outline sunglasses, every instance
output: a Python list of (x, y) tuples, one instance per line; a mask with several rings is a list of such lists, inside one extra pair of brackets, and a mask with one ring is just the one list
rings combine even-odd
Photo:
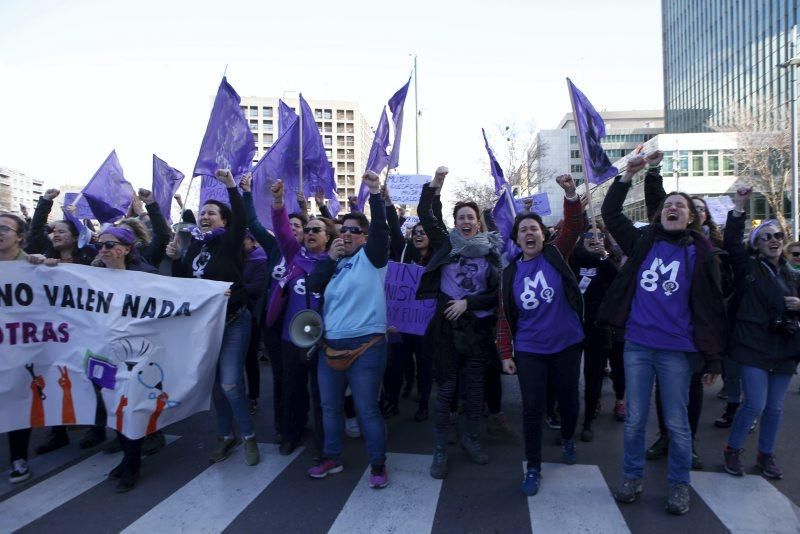
[(318, 234), (324, 231), (325, 230), (321, 227), (305, 227), (304, 226), (303, 231), (304, 234), (308, 234), (312, 233), (314, 234)]
[(0, 235), (3, 235), (10, 232), (19, 233), (18, 231), (6, 225), (0, 225)]
[(794, 257), (800, 257), (800, 252), (794, 251), (792, 253), (791, 251), (791, 256)]
[(766, 242), (770, 241), (773, 237), (780, 242), (785, 236), (784, 232), (777, 232), (773, 234), (771, 233), (763, 233), (758, 236), (761, 241)]
[(594, 239), (599, 240), (604, 238), (602, 237), (604, 237), (602, 233), (597, 233), (587, 232), (589, 233), (585, 233), (583, 237), (586, 239)]
[(108, 250), (112, 249), (116, 246), (118, 245), (122, 245), (124, 244), (117, 241), (106, 241), (98, 243), (99, 246)]
[(343, 234), (348, 233), (356, 235), (360, 235), (364, 233), (364, 232), (360, 227), (348, 226), (342, 226), (339, 233)]
[(412, 236), (425, 236), (427, 235), (425, 231), (421, 229), (416, 230), (412, 231)]

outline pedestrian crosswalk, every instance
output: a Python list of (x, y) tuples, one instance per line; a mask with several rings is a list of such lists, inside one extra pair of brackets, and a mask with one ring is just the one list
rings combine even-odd
[[(173, 532), (207, 533), (250, 531), (269, 531), (269, 521), (247, 528), (234, 520), (257, 507), (262, 494), (286, 498), (286, 514), (304, 513), (322, 518), (312, 531), (341, 534), (355, 532), (405, 534), (447, 530), (447, 516), (453, 509), (443, 510), (443, 499), (453, 481), (433, 480), (429, 475), (430, 455), (389, 452), (387, 462), (391, 484), (382, 491), (368, 488), (369, 466), (350, 464), (335, 480), (313, 481), (303, 478), (309, 458), (300, 448), (288, 456), (281, 456), (276, 445), (260, 443), (261, 462), (255, 467), (248, 466), (235, 455), (226, 461), (197, 470), (170, 489), (171, 495), (151, 498), (141, 487), (123, 496), (96, 490), (93, 500), (77, 498), (103, 482), (109, 470), (119, 462), (119, 455), (96, 454), (28, 485), (0, 501), (0, 533), (24, 529), (32, 532), (43, 531), (38, 520), (74, 507), (97, 506), (79, 513), (88, 517), (123, 506), (128, 498), (143, 502), (138, 517), (105, 513), (101, 531), (132, 533)], [(524, 499), (516, 490), (520, 479), (498, 483), (496, 491), (509, 493), (502, 508), (486, 509), (485, 524), (474, 524), (474, 531), (500, 530), (502, 514), (521, 514), (528, 519), (531, 532), (564, 534), (572, 532), (612, 533), (649, 532), (639, 524), (632, 528), (626, 515), (610, 495), (609, 482), (597, 466), (544, 463), (540, 494)], [(725, 529), (733, 533), (800, 533), (800, 514), (796, 505), (774, 485), (758, 476), (732, 477), (724, 473), (693, 472), (693, 488), (700, 498), (693, 501), (693, 506), (706, 506)], [(334, 500), (335, 510), (322, 510), (328, 503), (306, 499), (312, 484), (342, 494)], [(161, 465), (149, 475), (170, 477), (170, 465)], [(497, 480), (470, 477), (471, 484), (495, 484)], [(671, 520), (662, 511), (654, 520), (662, 522)], [(463, 465), (460, 472), (472, 468), (479, 472), (476, 466)], [(147, 461), (158, 462), (159, 454)], [(168, 444), (179, 438), (168, 436)]]

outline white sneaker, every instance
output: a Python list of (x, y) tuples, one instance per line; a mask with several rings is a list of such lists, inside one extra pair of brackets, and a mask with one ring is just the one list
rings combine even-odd
[(361, 433), (357, 418), (347, 418), (345, 426), (345, 432), (348, 437), (353, 438), (357, 438), (361, 437)]
[(13, 462), (12, 470), (9, 476), (9, 482), (13, 484), (20, 483), (30, 478), (31, 474), (28, 465), (27, 461), (23, 459), (18, 459)]

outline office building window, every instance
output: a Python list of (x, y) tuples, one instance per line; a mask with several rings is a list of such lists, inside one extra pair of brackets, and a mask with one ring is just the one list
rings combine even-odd
[(317, 120), (321, 120), (323, 117), (323, 110), (321, 109), (315, 109), (314, 111), (315, 117)]
[(263, 121), (262, 122), (263, 130), (266, 132), (273, 132), (273, 121), (271, 120), (265, 120)]
[(353, 110), (346, 110), (345, 116), (346, 118), (346, 120), (353, 120), (354, 118), (354, 114)]
[(325, 109), (323, 113), (323, 118), (329, 120), (333, 119), (332, 118), (332, 110), (330, 109)]
[(572, 164), (570, 167), (570, 172), (575, 173), (582, 173), (583, 171), (583, 166), (580, 164)]
[(327, 147), (332, 145), (332, 136), (326, 135), (324, 137), (324, 145)]
[(272, 144), (273, 142), (273, 133), (263, 134), (263, 142), (267, 144)]
[(326, 155), (326, 156), (328, 159), (328, 160), (332, 159), (332, 149), (328, 148), (325, 149)]
[(273, 108), (271, 107), (262, 107), (262, 114), (264, 118), (272, 118), (273, 116)]
[(337, 133), (344, 133), (345, 131), (345, 123), (343, 122), (337, 122), (337, 127), (336, 129)]
[(254, 106), (250, 106), (252, 107), (249, 107), (249, 116), (252, 117), (257, 117), (258, 115), (258, 107)]
[(344, 120), (345, 118), (345, 114), (344, 110), (337, 110), (336, 113), (336, 119), (339, 120)]
[(579, 159), (580, 157), (580, 151), (578, 150), (571, 150), (570, 153), (570, 158), (575, 159)]

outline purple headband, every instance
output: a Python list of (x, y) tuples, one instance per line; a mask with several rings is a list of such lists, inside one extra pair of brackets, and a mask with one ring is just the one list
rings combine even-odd
[(119, 242), (123, 244), (131, 247), (129, 254), (132, 260), (137, 261), (139, 258), (138, 251), (135, 245), (136, 241), (135, 235), (128, 229), (121, 227), (108, 227), (100, 232), (99, 237), (107, 234), (116, 237)]
[(763, 222), (751, 231), (749, 238), (749, 243), (752, 248), (756, 249), (756, 240), (761, 231), (766, 227), (772, 225), (779, 226), (778, 221), (774, 219), (770, 219)]

